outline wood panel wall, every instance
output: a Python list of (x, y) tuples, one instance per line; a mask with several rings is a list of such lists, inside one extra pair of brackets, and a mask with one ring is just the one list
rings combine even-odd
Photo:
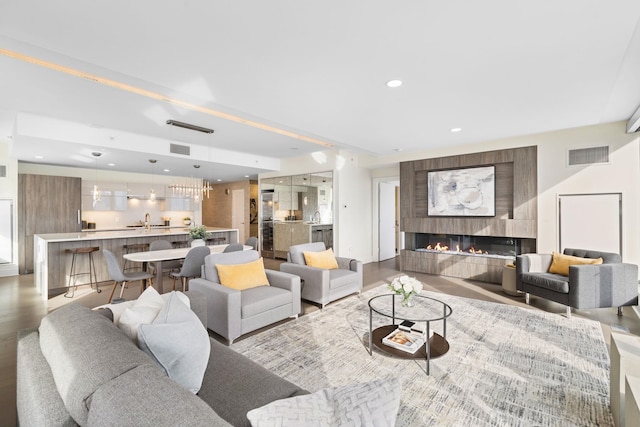
[[(405, 162), (400, 163), (400, 200), (401, 212), (400, 225), (401, 231), (412, 233), (437, 233), (535, 238), (537, 234), (537, 146), (528, 147)], [(427, 212), (427, 172), (432, 171), (470, 167), (476, 166), (496, 166), (496, 217), (428, 217)]]
[[(504, 260), (415, 251), (415, 233), (456, 234), (523, 238), (529, 252), (535, 251), (535, 243), (537, 236), (537, 146), (526, 147), (404, 162), (400, 163), (400, 230), (405, 232), (405, 250), (401, 251), (401, 269), (420, 272), (466, 278), (496, 283), (500, 282)], [(496, 215), (492, 217), (429, 217), (427, 210), (427, 174), (431, 171), (472, 167), (477, 166), (495, 166), (496, 170)]]

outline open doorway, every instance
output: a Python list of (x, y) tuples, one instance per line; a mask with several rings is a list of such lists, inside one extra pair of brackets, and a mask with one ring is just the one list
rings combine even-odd
[(377, 261), (381, 261), (393, 258), (397, 255), (403, 244), (401, 233), (399, 231), (399, 182), (396, 178), (374, 179), (374, 198), (377, 208), (374, 212), (374, 223), (376, 227), (373, 234), (374, 238), (374, 245)]

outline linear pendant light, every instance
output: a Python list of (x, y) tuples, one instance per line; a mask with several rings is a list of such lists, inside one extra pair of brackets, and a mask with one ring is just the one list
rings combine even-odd
[(214, 130), (196, 125), (170, 119), (166, 121), (166, 124), (201, 132), (209, 134), (214, 133)]

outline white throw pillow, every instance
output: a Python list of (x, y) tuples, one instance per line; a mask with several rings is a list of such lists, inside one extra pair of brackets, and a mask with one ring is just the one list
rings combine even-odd
[(138, 334), (138, 343), (140, 348), (151, 356), (165, 371), (170, 378), (190, 391), (195, 394), (199, 391), (209, 359), (210, 347), (208, 332), (195, 313), (181, 301), (180, 297), (174, 293), (151, 324), (140, 324)]
[(399, 407), (402, 390), (399, 381), (393, 378), (375, 380), (370, 382), (340, 387), (322, 389), (312, 394), (299, 396), (278, 400), (248, 412), (247, 417), (253, 427), (280, 426), (297, 426), (344, 425), (386, 427), (394, 427)]
[(156, 317), (165, 304), (165, 300), (160, 295), (153, 287), (148, 287), (133, 304), (131, 307), (126, 308), (120, 317), (117, 326), (128, 336), (135, 342), (137, 342), (138, 332), (139, 325), (145, 323), (151, 323)]

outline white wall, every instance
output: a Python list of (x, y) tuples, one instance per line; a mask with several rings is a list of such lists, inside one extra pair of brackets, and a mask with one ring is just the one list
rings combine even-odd
[(10, 142), (0, 142), (0, 165), (6, 165), (6, 177), (0, 179), (0, 198), (5, 199), (9, 199), (13, 201), (13, 247), (12, 251), (13, 255), (13, 263), (0, 265), (0, 277), (11, 276), (18, 275), (18, 239), (17, 216), (18, 175), (18, 169), (17, 160), (9, 158)]
[[(626, 122), (616, 122), (527, 136), (452, 147), (445, 147), (417, 153), (386, 156), (380, 159), (367, 158), (367, 167), (385, 167), (388, 175), (394, 169), (390, 165), (398, 162), (535, 145), (538, 149), (538, 252), (558, 251), (557, 198), (559, 194), (608, 193), (623, 193), (623, 253), (624, 261), (640, 265), (640, 133), (626, 134)], [(573, 167), (567, 167), (566, 162), (568, 149), (610, 145), (610, 164)], [(585, 233), (592, 227), (597, 227), (597, 224), (585, 224)]]
[[(557, 207), (556, 202), (558, 194), (572, 194), (618, 192), (623, 193), (623, 251), (624, 261), (640, 265), (640, 133), (625, 134), (625, 122), (617, 122), (527, 136), (452, 147), (446, 147), (414, 153), (405, 153), (377, 158), (363, 155), (351, 155), (347, 152), (333, 152), (326, 155), (326, 163), (319, 164), (311, 155), (282, 161), (282, 171), (263, 176), (276, 176), (314, 172), (333, 169), (338, 180), (336, 184), (336, 225), (337, 253), (367, 262), (372, 261), (376, 243), (372, 237), (375, 231), (374, 219), (377, 208), (373, 199), (373, 180), (378, 181), (398, 176), (398, 162), (535, 145), (538, 149), (538, 251), (543, 252), (558, 250)], [(575, 167), (566, 166), (567, 149), (592, 147), (611, 145), (610, 164)], [(598, 224), (585, 224), (586, 231)]]

